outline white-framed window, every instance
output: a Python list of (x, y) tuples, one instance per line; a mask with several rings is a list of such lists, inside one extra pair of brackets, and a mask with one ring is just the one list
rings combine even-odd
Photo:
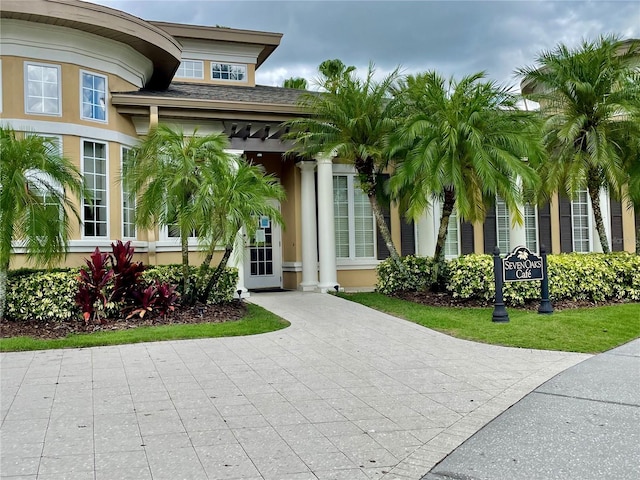
[(242, 64), (237, 64), (217, 63), (211, 62), (211, 78), (214, 80), (226, 80), (240, 82), (245, 82), (247, 75), (247, 66)]
[(25, 62), (24, 67), (25, 89), (25, 112), (29, 114), (52, 115), (61, 116), (61, 70), (59, 65), (54, 65), (37, 63)]
[[(58, 196), (64, 196), (64, 191), (61, 185), (44, 172), (35, 168), (26, 172), (27, 184), (27, 189), (39, 200), (50, 215), (56, 216), (60, 219), (64, 218), (62, 207), (59, 202), (52, 201), (52, 190)], [(52, 154), (60, 156), (63, 154), (62, 141), (62, 137), (57, 135), (40, 135), (36, 133), (30, 133), (27, 135), (33, 135), (51, 140), (48, 146)]]
[(460, 234), (459, 221), (455, 207), (449, 218), (447, 230), (447, 236), (445, 241), (444, 250), (445, 258), (452, 258), (460, 256)]
[(375, 259), (376, 253), (376, 242), (374, 217), (369, 200), (360, 187), (356, 175), (333, 175), (334, 204), (334, 216), (336, 251), (337, 258), (348, 259)]
[[(125, 238), (135, 239), (136, 237), (135, 215), (136, 203), (135, 195), (125, 189), (124, 183), (122, 183), (121, 196), (122, 194), (122, 237)], [(129, 147), (121, 146), (121, 160), (122, 172), (130, 156), (132, 150)]]
[(195, 60), (182, 60), (178, 69), (175, 75), (176, 78), (203, 79), (204, 79), (204, 65), (203, 61)]
[(496, 202), (496, 222), (497, 244), (502, 255), (510, 252), (510, 218), (509, 211), (505, 202), (501, 197), (497, 197)]
[(84, 238), (108, 237), (108, 176), (108, 155), (106, 143), (87, 140), (82, 140), (82, 172), (88, 189), (92, 198), (83, 198), (83, 234)]
[(80, 71), (81, 95), (81, 118), (87, 120), (91, 120), (103, 122), (107, 122), (107, 76), (85, 71)]
[(535, 205), (525, 204), (523, 209), (526, 244), (527, 249), (533, 252), (538, 252), (538, 221), (537, 208)]
[(586, 253), (591, 251), (591, 220), (589, 198), (587, 190), (582, 190), (577, 192), (571, 202), (572, 235), (573, 241), (573, 251)]

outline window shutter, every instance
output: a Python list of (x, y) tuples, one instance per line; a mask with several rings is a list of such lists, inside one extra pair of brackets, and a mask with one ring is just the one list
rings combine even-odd
[(563, 195), (559, 195), (559, 202), (560, 226), (560, 233), (561, 253), (568, 253), (573, 251), (572, 223), (571, 214), (571, 203), (570, 199)]
[(550, 253), (552, 244), (551, 233), (551, 219), (550, 204), (548, 203), (543, 206), (538, 208), (538, 233), (540, 244), (545, 246), (547, 253)]
[(415, 246), (415, 230), (413, 221), (408, 221), (401, 215), (401, 255), (404, 256), (411, 255), (415, 255), (416, 251)]
[(473, 224), (465, 221), (461, 223), (461, 231), (460, 235), (461, 243), (461, 251), (460, 249), (462, 255), (470, 254), (474, 253), (474, 235)]
[(611, 239), (612, 251), (623, 251), (624, 248), (622, 222), (622, 203), (612, 198), (610, 200), (611, 224)]
[(490, 208), (487, 208), (484, 225), (484, 252), (488, 254), (492, 254), (497, 243), (496, 211), (495, 206), (492, 205)]

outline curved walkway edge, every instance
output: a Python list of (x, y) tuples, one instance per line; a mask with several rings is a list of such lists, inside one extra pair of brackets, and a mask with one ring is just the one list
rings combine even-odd
[(550, 378), (590, 357), (589, 355), (499, 347), (459, 340), (327, 294), (288, 292), (255, 294), (250, 300), (292, 322), (289, 328), (257, 336), (189, 340), (78, 349), (0, 354), (0, 477), (31, 480), (86, 479), (116, 479), (315, 480), (418, 479), (479, 429)]
[(499, 480), (528, 479), (532, 480), (563, 479), (599, 480), (603, 479), (634, 480), (640, 478), (640, 338), (587, 360), (561, 373), (541, 386), (483, 428), (424, 476), (422, 480)]

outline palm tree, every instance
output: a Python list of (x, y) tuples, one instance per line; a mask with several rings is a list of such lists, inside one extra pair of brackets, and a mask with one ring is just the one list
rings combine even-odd
[[(202, 185), (207, 188), (212, 185), (215, 202), (204, 202), (205, 216), (208, 220), (200, 229), (207, 253), (201, 267), (203, 271), (210, 266), (216, 246), (224, 246), (224, 254), (207, 284), (199, 294), (200, 300), (205, 302), (224, 270), (233, 251), (238, 232), (244, 227), (246, 234), (250, 237), (254, 236), (258, 224), (257, 219), (263, 216), (269, 217), (273, 223), (284, 225), (283, 217), (274, 202), (285, 200), (285, 191), (276, 178), (265, 174), (264, 167), (250, 164), (243, 157), (234, 157), (224, 175), (220, 175), (214, 170), (204, 171)], [(210, 192), (199, 192), (197, 198), (207, 197)]]
[(449, 218), (455, 208), (459, 216), (468, 221), (484, 220), (486, 204), (495, 202), (496, 195), (500, 196), (514, 214), (514, 222), (523, 222), (519, 207), (524, 202), (519, 182), (526, 186), (535, 185), (538, 177), (530, 164), (535, 164), (542, 153), (534, 115), (517, 109), (515, 96), (506, 88), (486, 80), (483, 72), (463, 77), (460, 81), (446, 81), (436, 72), (432, 71), (409, 77), (402, 82), (396, 93), (404, 119), (391, 139), (391, 149), (398, 165), (390, 183), (392, 193), (406, 209), (406, 217), (416, 219), (437, 197), (443, 206), (434, 257), (436, 266), (442, 262)]
[(292, 78), (285, 79), (283, 83), (283, 88), (290, 88), (295, 89), (306, 90), (308, 86), (306, 79), (301, 77), (290, 77)]
[(79, 222), (80, 217), (76, 205), (68, 194), (73, 194), (74, 198), (79, 198), (83, 191), (83, 183), (79, 170), (67, 159), (60, 154), (59, 147), (53, 140), (35, 135), (17, 133), (10, 127), (0, 126), (0, 321), (4, 318), (6, 297), (7, 277), (14, 241), (18, 241), (25, 249), (28, 256), (39, 264), (50, 265), (65, 255), (70, 231), (69, 216), (75, 216)]
[(183, 292), (188, 301), (195, 299), (195, 293), (189, 283), (189, 237), (194, 236), (202, 237), (203, 227), (208, 220), (205, 213), (211, 209), (215, 200), (213, 192), (215, 186), (211, 182), (224, 175), (231, 161), (230, 155), (225, 150), (228, 146), (228, 139), (223, 133), (198, 136), (196, 130), (190, 136), (179, 130), (174, 130), (166, 125), (161, 124), (151, 130), (142, 143), (133, 149), (130, 159), (125, 165), (123, 173), (123, 180), (128, 191), (137, 196), (136, 213), (136, 224), (144, 229), (157, 226), (167, 227), (180, 236), (183, 277)]
[(320, 154), (335, 156), (352, 164), (359, 175), (359, 185), (368, 198), (378, 227), (393, 260), (400, 266), (400, 259), (394, 246), (380, 206), (377, 199), (378, 181), (379, 175), (388, 166), (388, 159), (386, 155), (386, 140), (395, 127), (390, 91), (398, 76), (397, 69), (379, 82), (374, 80), (375, 69), (370, 65), (364, 81), (355, 75), (354, 67), (346, 67), (338, 60), (332, 60), (321, 63), (319, 84), (326, 92), (302, 94), (300, 105), (309, 116), (288, 122), (291, 130), (289, 137), (294, 140), (293, 152), (312, 158)]
[(544, 164), (542, 170), (543, 184), (551, 191), (564, 191), (572, 196), (579, 190), (587, 189), (590, 200), (601, 245), (604, 252), (610, 251), (602, 216), (599, 195), (601, 189), (608, 189), (615, 199), (621, 197), (621, 188), (626, 179), (623, 154), (624, 146), (618, 141), (629, 132), (639, 132), (638, 122), (630, 115), (624, 113), (640, 108), (639, 84), (628, 80), (635, 74), (637, 79), (640, 42), (622, 42), (617, 36), (603, 36), (594, 42), (584, 41), (578, 48), (572, 49), (562, 44), (550, 51), (544, 51), (537, 57), (535, 65), (517, 70), (517, 74), (522, 77), (526, 97), (540, 103), (546, 117), (544, 125), (545, 143), (550, 154), (550, 160)]

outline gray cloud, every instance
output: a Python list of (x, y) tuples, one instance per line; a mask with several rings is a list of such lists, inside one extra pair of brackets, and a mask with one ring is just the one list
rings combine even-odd
[(616, 33), (626, 37), (640, 38), (640, 4), (636, 1), (435, 1), (227, 1), (219, 0), (201, 1), (179, 0), (166, 1), (116, 0), (95, 0), (100, 3), (146, 19), (281, 32), (284, 36), (280, 46), (258, 72), (258, 82), (265, 84), (280, 84), (284, 78), (295, 76), (314, 77), (317, 65), (327, 58), (339, 58), (347, 64), (363, 68), (372, 60), (380, 73), (389, 72), (400, 64), (407, 73), (435, 69), (447, 76), (460, 76), (484, 69), (492, 79), (511, 84), (517, 83), (512, 73), (516, 68), (533, 63), (536, 56), (542, 49), (553, 49), (560, 41), (573, 47), (585, 38), (593, 39), (602, 34)]

